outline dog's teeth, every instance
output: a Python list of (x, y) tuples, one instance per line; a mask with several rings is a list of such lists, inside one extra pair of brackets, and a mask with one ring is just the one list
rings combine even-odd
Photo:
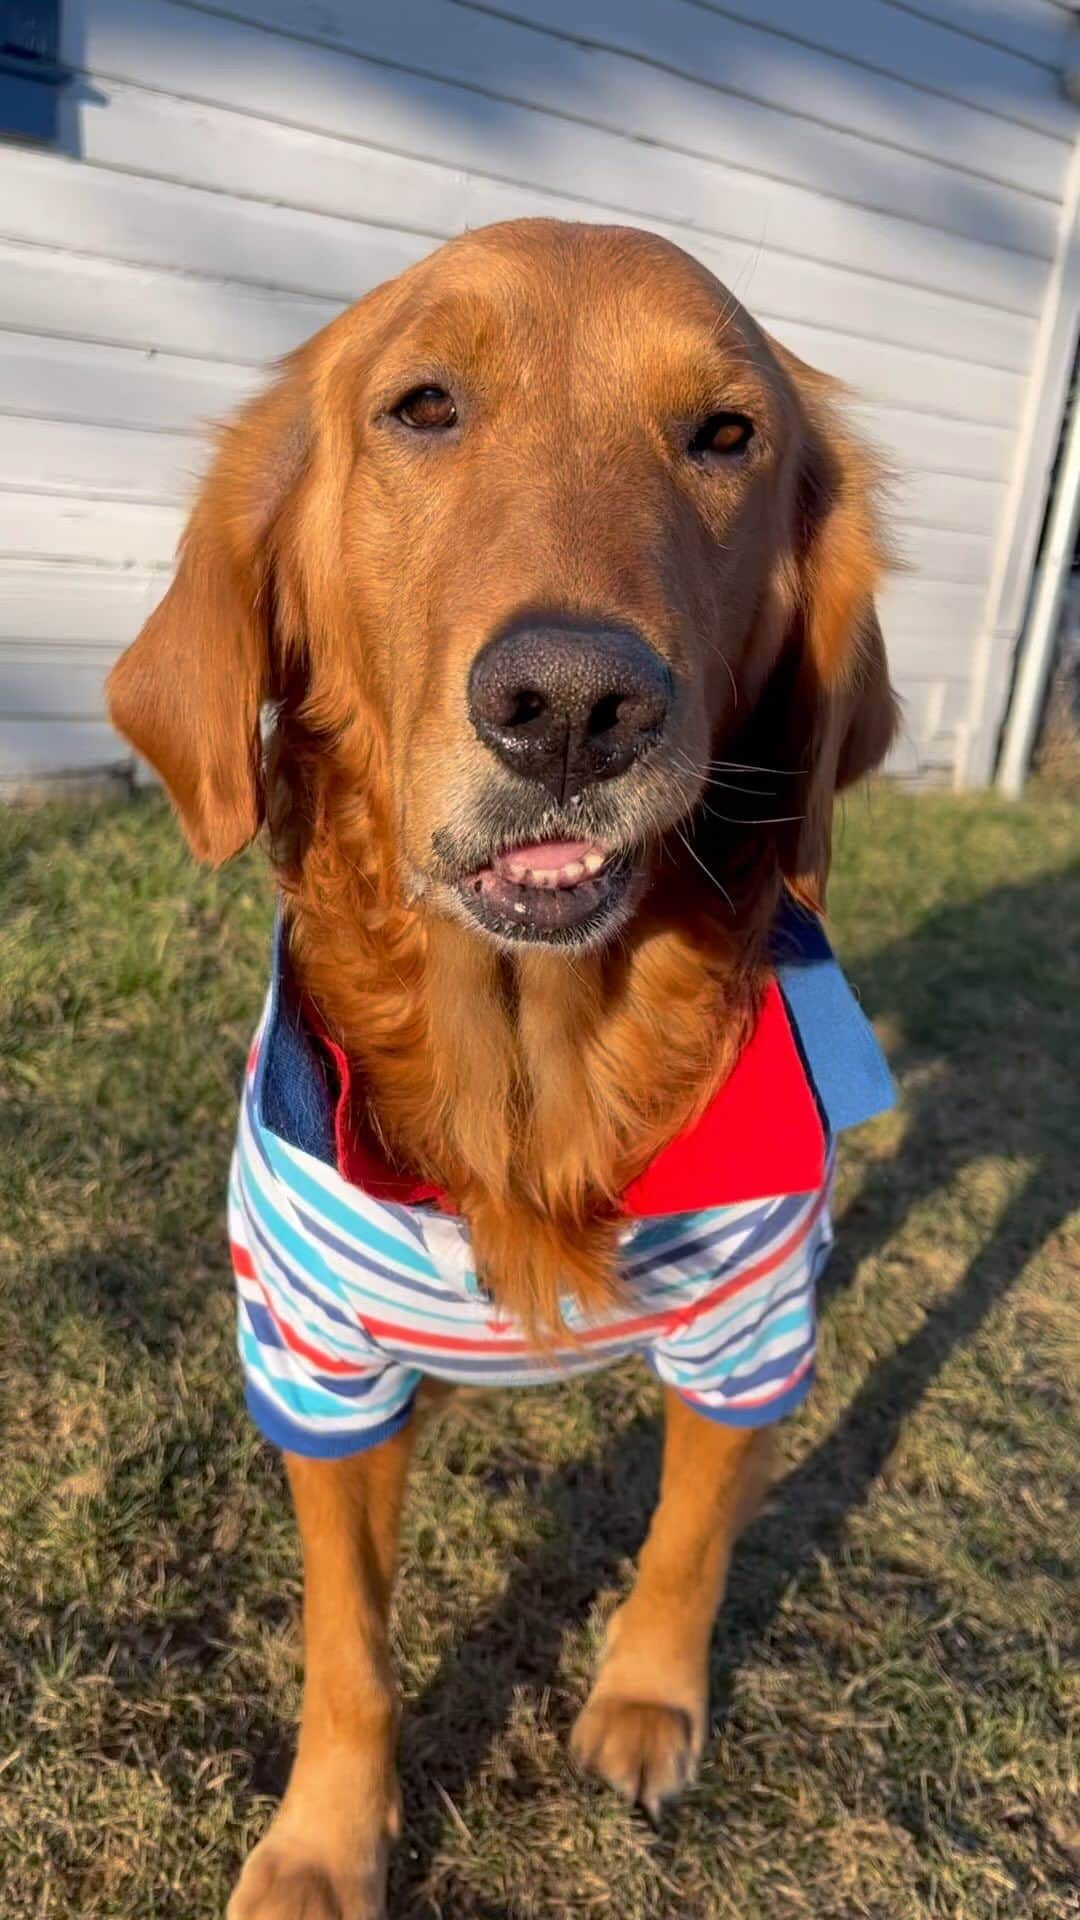
[(585, 873), (591, 876), (599, 872), (605, 863), (607, 855), (599, 851), (591, 851), (584, 856), (582, 864)]
[(522, 884), (526, 883), (530, 873), (530, 869), (522, 863), (509, 863), (506, 870), (510, 878), (517, 883)]
[(567, 864), (556, 876), (559, 884), (566, 886), (575, 884), (585, 876), (588, 867), (584, 860), (579, 860)]

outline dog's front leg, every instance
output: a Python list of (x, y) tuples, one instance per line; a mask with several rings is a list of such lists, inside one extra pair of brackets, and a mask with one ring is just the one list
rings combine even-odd
[(381, 1920), (388, 1853), (400, 1819), (394, 1752), (398, 1709), (388, 1647), (387, 1622), (396, 1558), (401, 1506), (412, 1443), (410, 1423), (402, 1432), (359, 1457), (325, 1462), (285, 1455), (303, 1545), (305, 1686), (297, 1753), (284, 1801), (267, 1835), (249, 1857), (228, 1908), (228, 1920)]
[(662, 1803), (679, 1792), (693, 1776), (704, 1745), (708, 1711), (708, 1660), (714, 1618), (723, 1595), (731, 1549), (739, 1531), (755, 1513), (769, 1479), (769, 1435), (767, 1430), (742, 1430), (721, 1426), (692, 1411), (670, 1388), (665, 1392), (665, 1440), (660, 1500), (652, 1520), (631, 1593), (610, 1621), (599, 1675), (574, 1728), (572, 1743), (577, 1761), (657, 1818)]

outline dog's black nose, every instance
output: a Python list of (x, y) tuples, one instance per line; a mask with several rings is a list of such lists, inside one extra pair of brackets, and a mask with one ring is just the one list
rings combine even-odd
[(540, 624), (517, 626), (490, 641), (477, 656), (469, 673), (468, 708), (476, 733), (511, 770), (545, 785), (560, 802), (590, 783), (619, 775), (650, 750), (660, 738), (674, 696), (671, 669), (637, 633), (628, 628), (598, 628)]

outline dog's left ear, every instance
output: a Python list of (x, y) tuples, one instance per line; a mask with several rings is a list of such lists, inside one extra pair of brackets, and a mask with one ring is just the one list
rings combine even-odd
[(791, 504), (792, 528), (785, 573), (788, 630), (777, 671), (783, 688), (784, 765), (793, 770), (792, 821), (780, 828), (777, 844), (782, 872), (791, 890), (808, 905), (821, 910), (830, 864), (834, 794), (881, 764), (895, 735), (898, 713), (875, 604), (875, 593), (891, 562), (879, 517), (881, 467), (871, 452), (847, 427), (837, 404), (835, 383), (777, 349), (797, 392), (802, 419), (800, 455)]
[(182, 537), (175, 577), (161, 604), (109, 675), (105, 692), (111, 721), (161, 776), (196, 856), (218, 865), (246, 845), (259, 828), (263, 813), (260, 720), (262, 705), (273, 696), (284, 583), (279, 565), (283, 517), (308, 457), (307, 387), (302, 356), (295, 355), (272, 388), (248, 404), (220, 436), (217, 453)]

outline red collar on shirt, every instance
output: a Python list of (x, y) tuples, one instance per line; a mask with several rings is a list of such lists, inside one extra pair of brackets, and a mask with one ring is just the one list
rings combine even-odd
[[(817, 1190), (825, 1176), (826, 1140), (818, 1108), (779, 986), (771, 980), (755, 1030), (732, 1071), (697, 1122), (667, 1144), (625, 1190), (620, 1201), (627, 1216), (646, 1217), (698, 1210), (718, 1204), (718, 1172), (725, 1204)], [(427, 1203), (454, 1210), (446, 1195), (434, 1186), (396, 1172), (374, 1146), (357, 1135), (351, 1121), (351, 1080), (348, 1060), (340, 1047), (323, 1035), (322, 1042), (337, 1071), (334, 1123), (338, 1173), (374, 1198), (409, 1205)]]

